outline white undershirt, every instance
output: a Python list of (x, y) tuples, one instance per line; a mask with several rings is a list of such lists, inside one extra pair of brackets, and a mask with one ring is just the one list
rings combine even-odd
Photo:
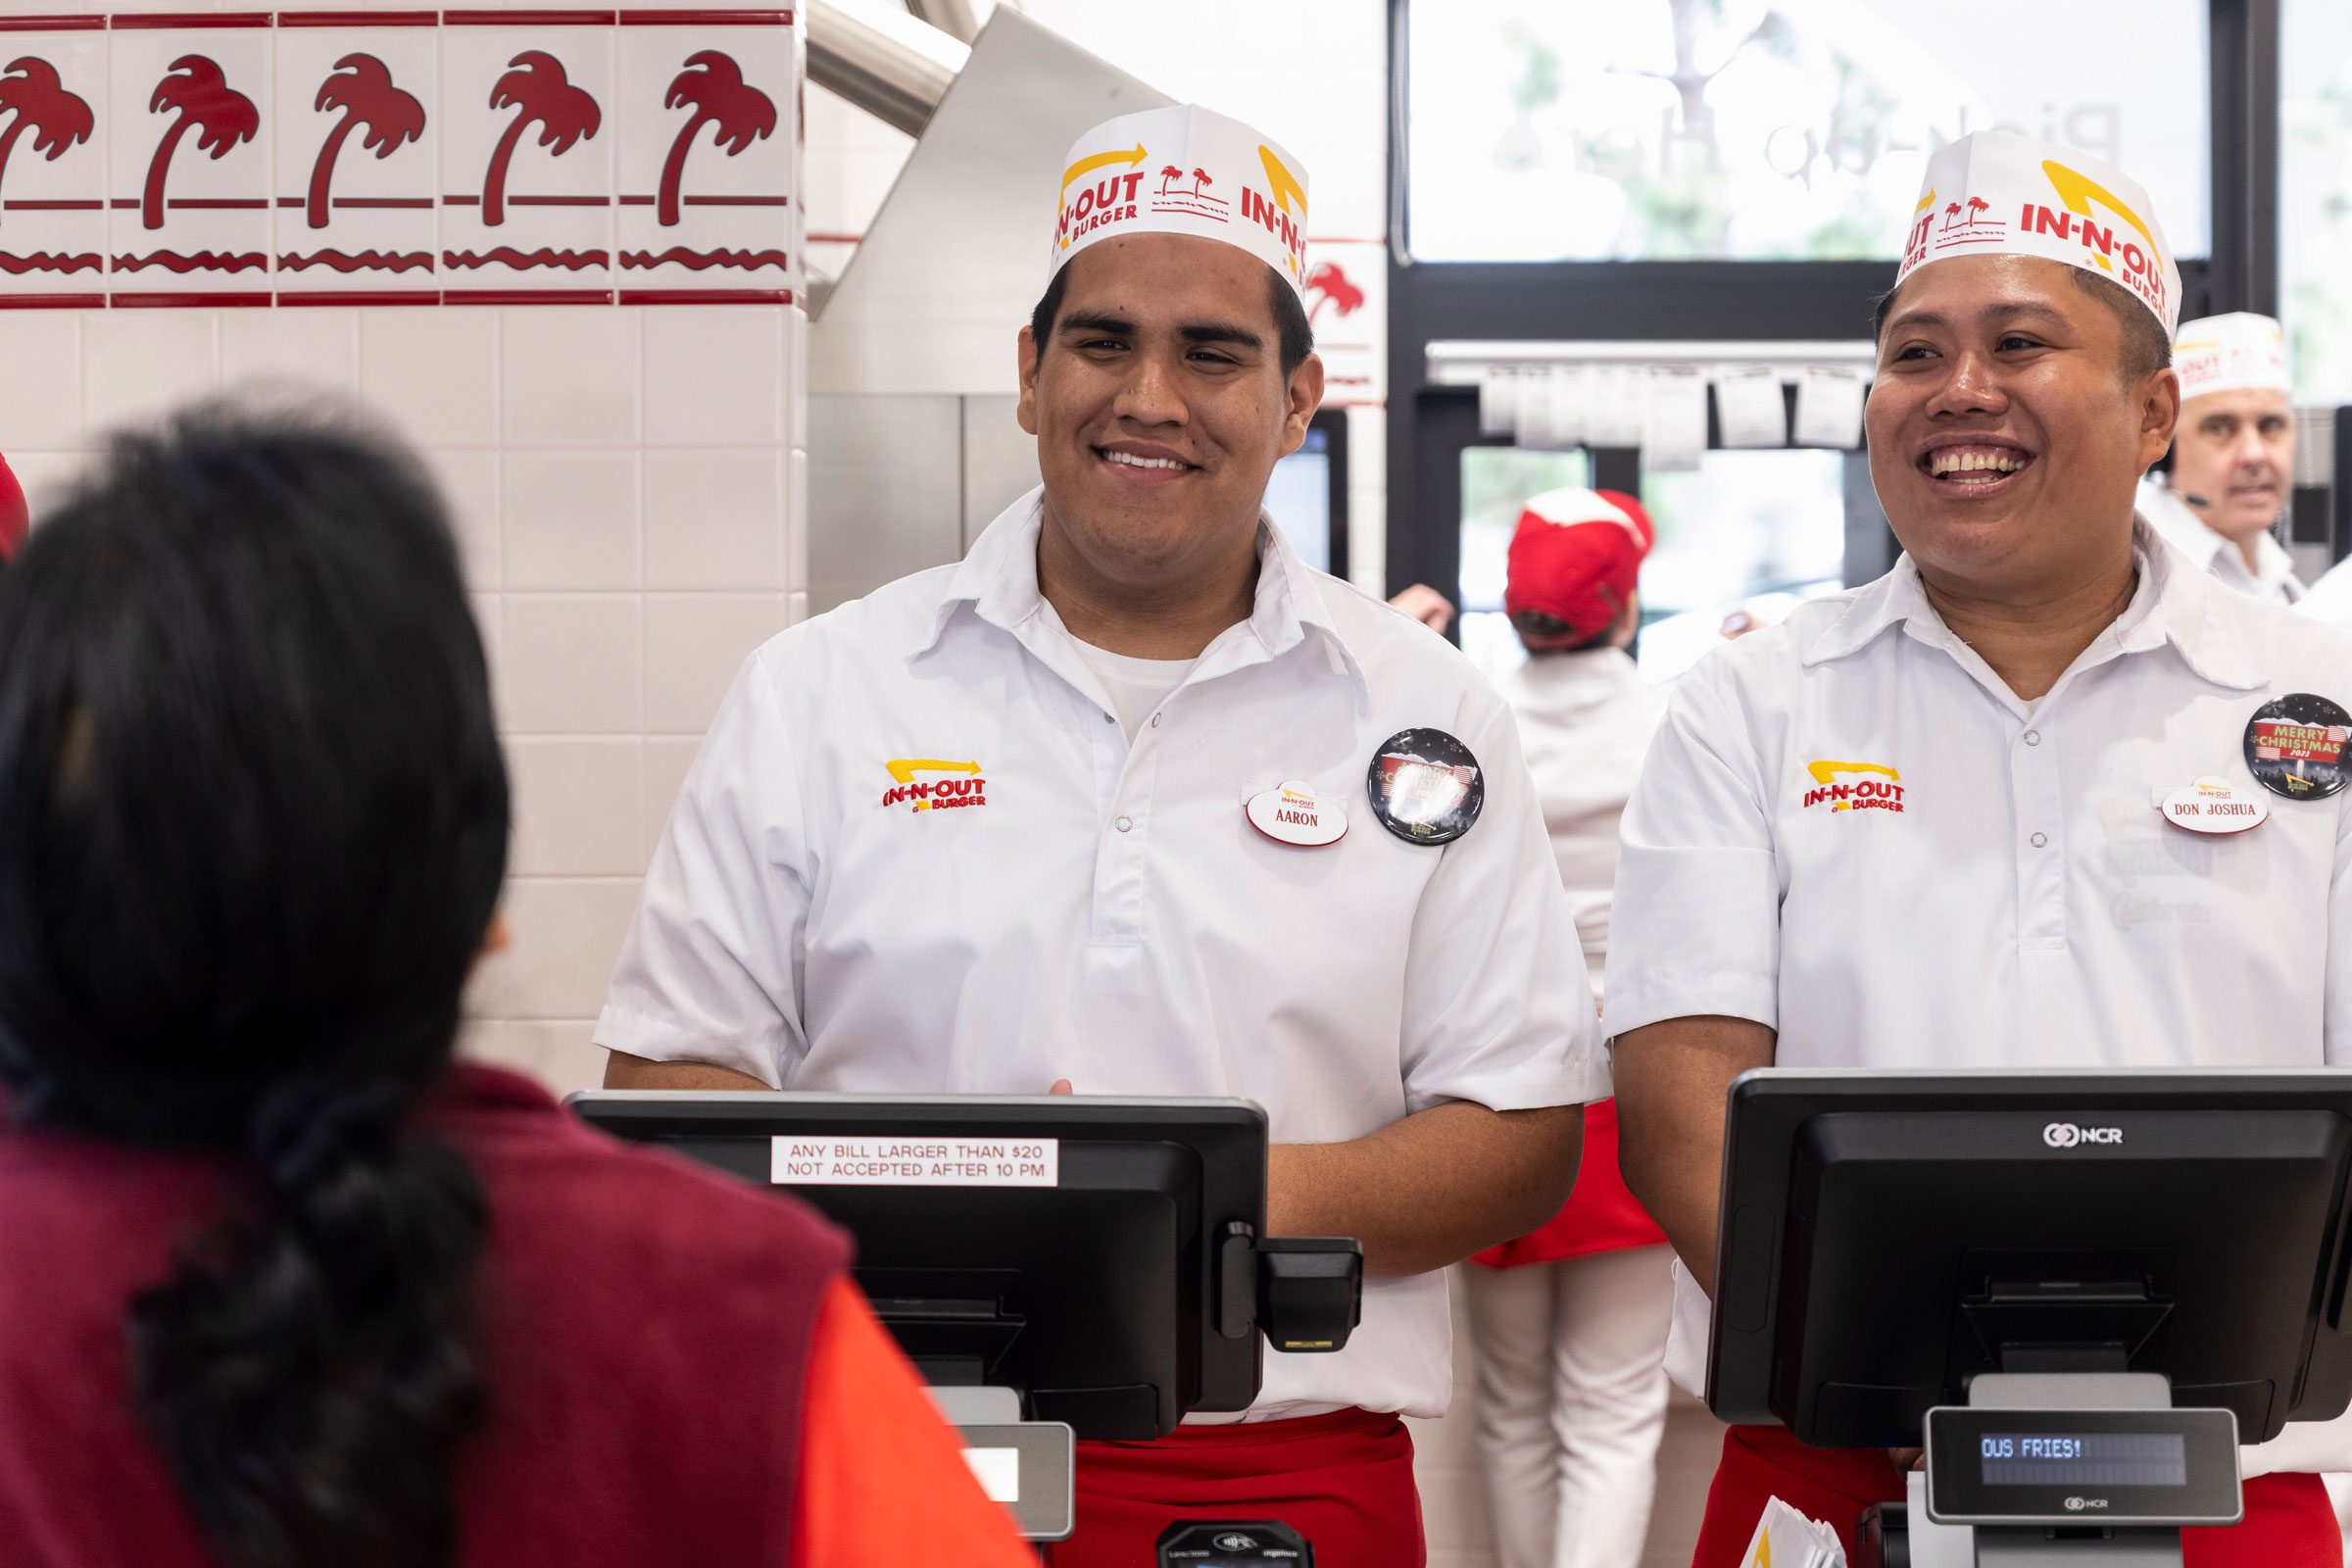
[(1089, 667), (1101, 682), (1130, 742), (1163, 699), (1182, 682), (1197, 661), (1192, 659), (1169, 661), (1140, 659), (1103, 650), (1074, 637), (1070, 639)]

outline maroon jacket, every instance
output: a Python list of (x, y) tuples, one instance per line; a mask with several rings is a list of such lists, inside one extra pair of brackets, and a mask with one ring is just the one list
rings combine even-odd
[[(490, 1411), (457, 1468), (463, 1568), (578, 1568), (605, 1564), (773, 1568), (787, 1560), (808, 1353), (822, 1296), (847, 1264), (847, 1242), (802, 1204), (592, 1134), (524, 1078), (470, 1065), (456, 1069), (426, 1115), (471, 1161), (489, 1197), (490, 1228), (480, 1272), (480, 1353)], [(219, 1214), (228, 1166), (221, 1159), (139, 1152), (82, 1139), (0, 1127), (0, 1565), (33, 1568), (216, 1568), (129, 1403), (124, 1323), (127, 1298), (171, 1274), (173, 1252)]]

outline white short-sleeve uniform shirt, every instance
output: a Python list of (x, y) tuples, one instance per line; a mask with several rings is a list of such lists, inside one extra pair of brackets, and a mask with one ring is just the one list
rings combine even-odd
[[(1682, 680), (1625, 817), (1606, 991), (1613, 1032), (1683, 1016), (1728, 1014), (1776, 1028), (1779, 1065), (1888, 1067), (2315, 1066), (2352, 1061), (2352, 790), (2315, 801), (2282, 800), (2254, 782), (2241, 743), (2255, 710), (2286, 693), (2314, 693), (2352, 708), (2352, 638), (2220, 585), (2141, 524), (2134, 529), (2139, 583), (2126, 610), (2036, 703), (2021, 702), (1935, 612), (1908, 557), (1875, 584), (1801, 606), (1786, 622), (1716, 651)], [(2263, 824), (2237, 836), (2194, 835), (2164, 820), (2155, 798), (2211, 774), (2269, 805)], [(1669, 1372), (1694, 1392), (1703, 1384), (1708, 1302), (1679, 1263)]]
[[(1108, 696), (1036, 584), (1042, 492), (1031, 492), (992, 524), (962, 564), (917, 574), (779, 635), (748, 661), (704, 744), (659, 845), (597, 1031), (598, 1044), (650, 1058), (711, 1061), (800, 1091), (1039, 1093), (1065, 1076), (1084, 1094), (1246, 1096), (1265, 1107), (1277, 1143), (1357, 1139), (1445, 1101), (1512, 1109), (1589, 1102), (1610, 1092), (1591, 993), (1509, 710), (1464, 658), (1411, 619), (1305, 564), (1263, 523), (1253, 613), (1215, 639), (1129, 740)], [(1446, 1287), (1434, 1275), (1367, 1282), (1362, 1325), (1340, 1354), (1268, 1357), (1258, 1418), (1349, 1406), (1440, 1415), (1450, 1394)], [(1475, 753), (1487, 791), (1477, 824), (1444, 847), (1403, 843), (1371, 815), (1365, 778), (1381, 743), (1413, 726), (1448, 730)], [(1298, 780), (1348, 813), (1347, 835), (1323, 849), (1277, 843), (1247, 821), (1249, 797)]]

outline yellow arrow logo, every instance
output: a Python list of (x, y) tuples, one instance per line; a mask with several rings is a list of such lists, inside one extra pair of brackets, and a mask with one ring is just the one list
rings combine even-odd
[[(2151, 272), (2160, 268), (2163, 260), (2154, 237), (2147, 225), (2132, 209), (2099, 184), (2071, 168), (2054, 161), (2045, 160), (2042, 168), (2065, 206), (2085, 219), (2091, 218), (2093, 200), (2106, 207), (2135, 229), (2149, 245)], [(2092, 259), (2102, 270), (2112, 271), (2113, 268), (2107, 256), (2093, 252)]]
[(893, 779), (902, 784), (911, 783), (914, 772), (956, 772), (975, 776), (983, 770), (978, 760), (963, 762), (932, 759), (892, 760), (885, 764)]
[(1065, 169), (1061, 184), (1065, 194), (1068, 185), (1078, 178), (1099, 169), (1123, 164), (1133, 167), (1141, 164), (1149, 156), (1146, 147), (1139, 142), (1132, 150), (1114, 150), (1082, 158)]
[[(1302, 227), (1305, 220), (1306, 205), (1305, 192), (1300, 184), (1272, 150), (1261, 144), (1258, 151), (1271, 194), (1286, 213), (1292, 213)], [(1294, 197), (1297, 204), (1295, 212), (1293, 206)]]
[(1936, 190), (1931, 187), (1914, 208), (1914, 217), (1926, 212), (1936, 204)]

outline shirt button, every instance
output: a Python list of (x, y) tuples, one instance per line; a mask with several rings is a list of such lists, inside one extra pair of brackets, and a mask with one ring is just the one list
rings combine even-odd
[(2023, 733), (2023, 740), (2027, 746), (2038, 746), (2041, 738), (2037, 730), (2030, 729)]
[(1132, 819), (1126, 815), (1121, 815), (1115, 819), (1115, 825), (1118, 831), (1125, 833), (1131, 831), (1133, 824)]
[(2046, 847), (2048, 841), (2046, 833), (2036, 832), (2030, 837), (2030, 844), (2036, 849)]
[(1116, 722), (1115, 715), (1106, 711), (1102, 715), (1105, 723)]

